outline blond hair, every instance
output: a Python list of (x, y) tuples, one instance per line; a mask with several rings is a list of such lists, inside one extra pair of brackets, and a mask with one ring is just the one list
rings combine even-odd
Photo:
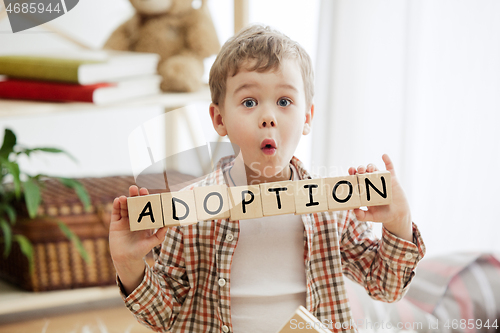
[[(306, 106), (311, 107), (314, 93), (314, 77), (311, 59), (305, 50), (299, 44), (280, 32), (268, 26), (257, 25), (253, 25), (244, 29), (227, 41), (222, 47), (210, 71), (209, 82), (211, 93), (212, 102), (223, 107), (226, 90), (227, 77), (236, 75), (243, 65), (249, 66), (247, 70), (252, 71), (265, 72), (271, 70), (278, 70), (283, 59), (295, 59), (300, 66), (305, 92)], [(249, 61), (252, 61), (253, 66), (250, 66)]]

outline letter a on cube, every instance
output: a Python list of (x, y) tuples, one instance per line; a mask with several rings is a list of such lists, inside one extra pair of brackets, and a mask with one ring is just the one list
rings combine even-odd
[(181, 226), (193, 224), (198, 221), (196, 211), (195, 199), (193, 190), (188, 190), (184, 191), (163, 193), (161, 194), (164, 222), (165, 226)]
[(194, 192), (196, 205), (196, 209), (198, 220), (202, 220), (204, 221), (208, 220), (225, 219), (230, 217), (227, 185), (214, 185), (210, 186), (194, 187)]
[(326, 178), (325, 181), (328, 200), (329, 211), (347, 210), (362, 207), (361, 203), (358, 184), (358, 179), (356, 175), (350, 175), (348, 176)]
[(375, 172), (362, 174), (357, 175), (360, 188), (361, 206), (371, 206), (386, 205), (392, 203), (392, 192), (391, 175), (389, 171), (379, 171)]
[(294, 182), (296, 187), (295, 190), (295, 196), (296, 214), (303, 214), (326, 211), (328, 210), (328, 205), (326, 193), (326, 189), (324, 186), (324, 179), (306, 179)]
[(160, 228), (163, 227), (163, 218), (162, 211), (160, 194), (151, 194), (153, 195), (137, 196), (127, 198), (127, 202), (129, 217), (130, 230), (133, 231), (139, 230)]
[(247, 186), (230, 187), (228, 188), (229, 192), (228, 192), (230, 204), (230, 211), (231, 215), (230, 220), (234, 221), (237, 220), (256, 218), (263, 217), (261, 196), (260, 193), (260, 185), (251, 185)]

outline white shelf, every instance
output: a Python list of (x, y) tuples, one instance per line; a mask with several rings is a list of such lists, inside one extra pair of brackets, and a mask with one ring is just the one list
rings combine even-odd
[(125, 107), (144, 106), (160, 106), (166, 109), (175, 109), (195, 102), (204, 101), (210, 101), (210, 92), (208, 86), (203, 86), (199, 91), (191, 93), (166, 93), (144, 97), (128, 100), (122, 102), (103, 105), (95, 105), (91, 103), (60, 103), (14, 100), (0, 99), (0, 118), (7, 117), (32, 116), (65, 112), (80, 111), (95, 111), (104, 109)]
[(42, 310), (47, 310), (84, 304), (90, 302), (98, 302), (121, 301), (121, 297), (117, 286), (98, 287), (42, 292), (31, 292), (22, 290), (5, 282), (0, 279), (0, 323), (2, 317), (20, 313)]

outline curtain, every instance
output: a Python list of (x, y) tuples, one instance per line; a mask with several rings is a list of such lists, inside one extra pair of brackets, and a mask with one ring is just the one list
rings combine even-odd
[(312, 169), (322, 171), (323, 175), (346, 174), (348, 167), (372, 162), (383, 169), (382, 154), (387, 152), (394, 161), (397, 173), (410, 202), (413, 218), (421, 231), (430, 254), (475, 250), (480, 251), (500, 251), (500, 243), (496, 240), (500, 230), (498, 192), (500, 182), (496, 174), (500, 164), (500, 30), (500, 2), (492, 0), (475, 1), (471, 0), (438, 1), (432, 0), (405, 1), (397, 0), (321, 0), (318, 48), (316, 63), (316, 110), (312, 154)]

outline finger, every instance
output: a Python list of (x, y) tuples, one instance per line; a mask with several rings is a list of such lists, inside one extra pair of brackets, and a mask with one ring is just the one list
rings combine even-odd
[(120, 205), (120, 214), (122, 218), (124, 217), (128, 217), (128, 212), (127, 197), (123, 196), (121, 196), (118, 198)]
[(121, 219), (121, 207), (120, 200), (118, 197), (114, 199), (112, 207), (111, 218), (111, 222), (113, 222), (117, 221)]
[(360, 221), (364, 221), (365, 212), (362, 210), (358, 208), (354, 209), (353, 210), (353, 211), (355, 215), (357, 220)]
[(349, 175), (355, 175), (357, 171), (356, 168), (352, 167), (351, 166), (348, 170)]
[(395, 176), (395, 171), (394, 166), (391, 159), (390, 158), (387, 154), (384, 154), (382, 157), (383, 160), (385, 164), (386, 170), (390, 172), (392, 176)]
[(129, 196), (131, 197), (140, 195), (139, 194), (139, 190), (137, 186), (135, 185), (133, 185), (129, 187)]
[(373, 172), (378, 171), (378, 169), (374, 164), (370, 163), (370, 165), (369, 163), (366, 169), (366, 172)]
[(167, 233), (168, 229), (168, 227), (164, 227), (159, 229), (158, 229), (156, 233), (155, 232), (155, 236), (157, 239), (158, 243), (155, 245), (158, 245), (162, 243), (164, 241), (166, 233)]
[[(167, 231), (168, 227), (163, 227), (159, 229), (154, 233), (150, 233), (145, 241), (146, 241), (147, 247), (151, 249), (157, 246), (163, 242)], [(150, 231), (153, 232), (153, 230)]]
[(141, 196), (142, 195), (149, 195), (149, 190), (148, 192), (147, 188), (141, 188), (139, 192)]
[(360, 174), (364, 174), (366, 172), (366, 168), (364, 166), (360, 166), (357, 168), (357, 172)]
[(363, 222), (368, 221), (372, 221), (373, 219), (373, 214), (368, 210), (362, 210), (358, 208), (353, 210), (355, 214), (358, 221), (362, 221)]

